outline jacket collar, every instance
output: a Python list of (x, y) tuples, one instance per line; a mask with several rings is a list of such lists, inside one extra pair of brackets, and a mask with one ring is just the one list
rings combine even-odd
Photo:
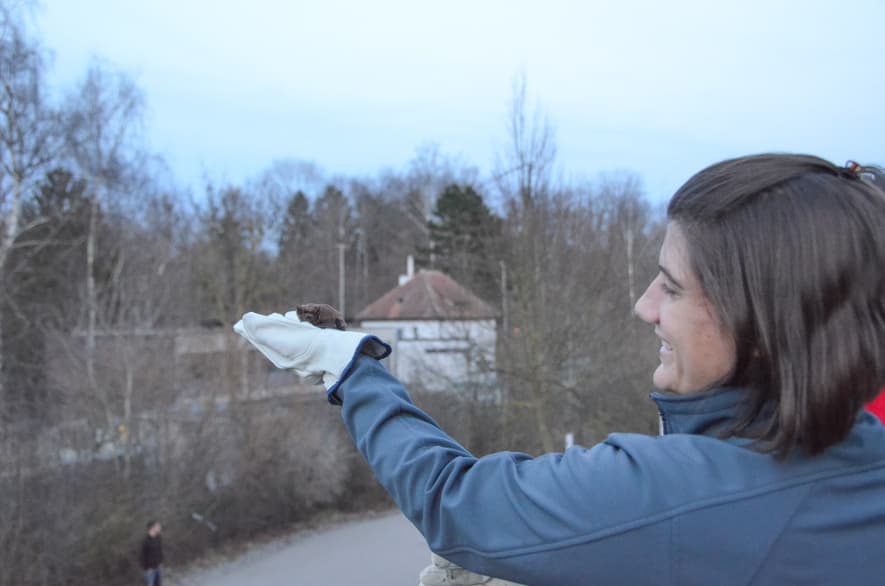
[(738, 414), (739, 407), (746, 397), (746, 390), (734, 387), (724, 387), (687, 395), (665, 392), (655, 392), (650, 395), (657, 405), (661, 420), (661, 435), (680, 433), (702, 435), (715, 435), (726, 426), (734, 421)]

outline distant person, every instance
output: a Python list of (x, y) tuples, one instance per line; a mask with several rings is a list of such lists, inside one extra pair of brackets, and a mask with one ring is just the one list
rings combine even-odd
[(147, 531), (141, 546), (140, 553), (140, 561), (144, 576), (146, 586), (162, 586), (162, 565), (164, 561), (161, 532), (162, 528), (160, 522), (156, 520), (152, 520), (147, 523), (146, 527)]
[(296, 312), (268, 316), (248, 312), (234, 328), (277, 366), (323, 378), (330, 402), (342, 405), (342, 418), (356, 445), (399, 507), (424, 536), (433, 552), (470, 571), (530, 585), (832, 585), (885, 584), (882, 566), (885, 525), (885, 427), (864, 408), (885, 385), (885, 195), (858, 168), (838, 166), (812, 155), (764, 154), (726, 160), (701, 170), (678, 189), (667, 206), (667, 229), (659, 255), (659, 271), (635, 306), (635, 312), (660, 342), (659, 362), (651, 377), (661, 421), (661, 437), (616, 433), (589, 449), (578, 446), (538, 457), (508, 451), (475, 458), (414, 404), (403, 387), (378, 361), (391, 349), (373, 335), (319, 328), (298, 319)]

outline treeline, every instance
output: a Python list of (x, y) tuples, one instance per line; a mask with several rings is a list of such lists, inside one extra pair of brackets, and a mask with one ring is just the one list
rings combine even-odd
[(324, 510), (357, 510), (386, 503), (320, 394), (274, 393), (273, 389), (291, 389), (298, 381), (273, 372), (235, 341), (230, 326), (246, 311), (277, 311), (308, 300), (341, 306), (349, 318), (395, 285), (409, 254), (418, 258), (418, 267), (443, 270), (498, 310), (497, 378), (502, 400), (494, 405), (464, 394), (415, 394), (434, 416), (477, 453), (506, 448), (537, 452), (561, 449), (565, 432), (588, 444), (613, 431), (653, 432), (657, 417), (645, 398), (655, 357), (653, 335), (632, 317), (633, 304), (654, 271), (661, 230), (635, 176), (620, 174), (589, 183), (562, 180), (554, 174), (555, 142), (550, 125), (526, 104), (525, 80), (516, 80), (507, 126), (507, 142), (490, 177), (427, 146), (402, 170), (386, 170), (373, 177), (329, 176), (308, 161), (274, 161), (258, 178), (240, 185), (208, 184), (200, 194), (182, 193), (160, 158), (145, 148), (142, 92), (125, 74), (97, 61), (62, 98), (51, 98), (46, 81), (46, 52), (7, 1), (0, 4), (0, 291), (0, 585), (118, 583), (135, 578), (135, 548), (147, 517), (160, 517), (166, 526), (170, 561), (174, 566), (201, 555), (206, 549), (280, 530)]

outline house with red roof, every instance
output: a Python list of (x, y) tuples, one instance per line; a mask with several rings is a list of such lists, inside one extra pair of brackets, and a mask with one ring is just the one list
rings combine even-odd
[(434, 391), (454, 390), (468, 384), (493, 385), (496, 341), (496, 310), (443, 272), (432, 270), (414, 270), (414, 263), (410, 256), (406, 275), (401, 276), (399, 285), (370, 304), (355, 316), (358, 329), (376, 334), (393, 345), (393, 352), (387, 365), (395, 376), (411, 387)]

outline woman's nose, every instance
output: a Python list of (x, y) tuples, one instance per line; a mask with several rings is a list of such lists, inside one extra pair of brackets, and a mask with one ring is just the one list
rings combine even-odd
[(652, 288), (653, 281), (634, 305), (634, 312), (637, 317), (646, 323), (653, 324), (657, 323), (657, 304), (654, 299)]

